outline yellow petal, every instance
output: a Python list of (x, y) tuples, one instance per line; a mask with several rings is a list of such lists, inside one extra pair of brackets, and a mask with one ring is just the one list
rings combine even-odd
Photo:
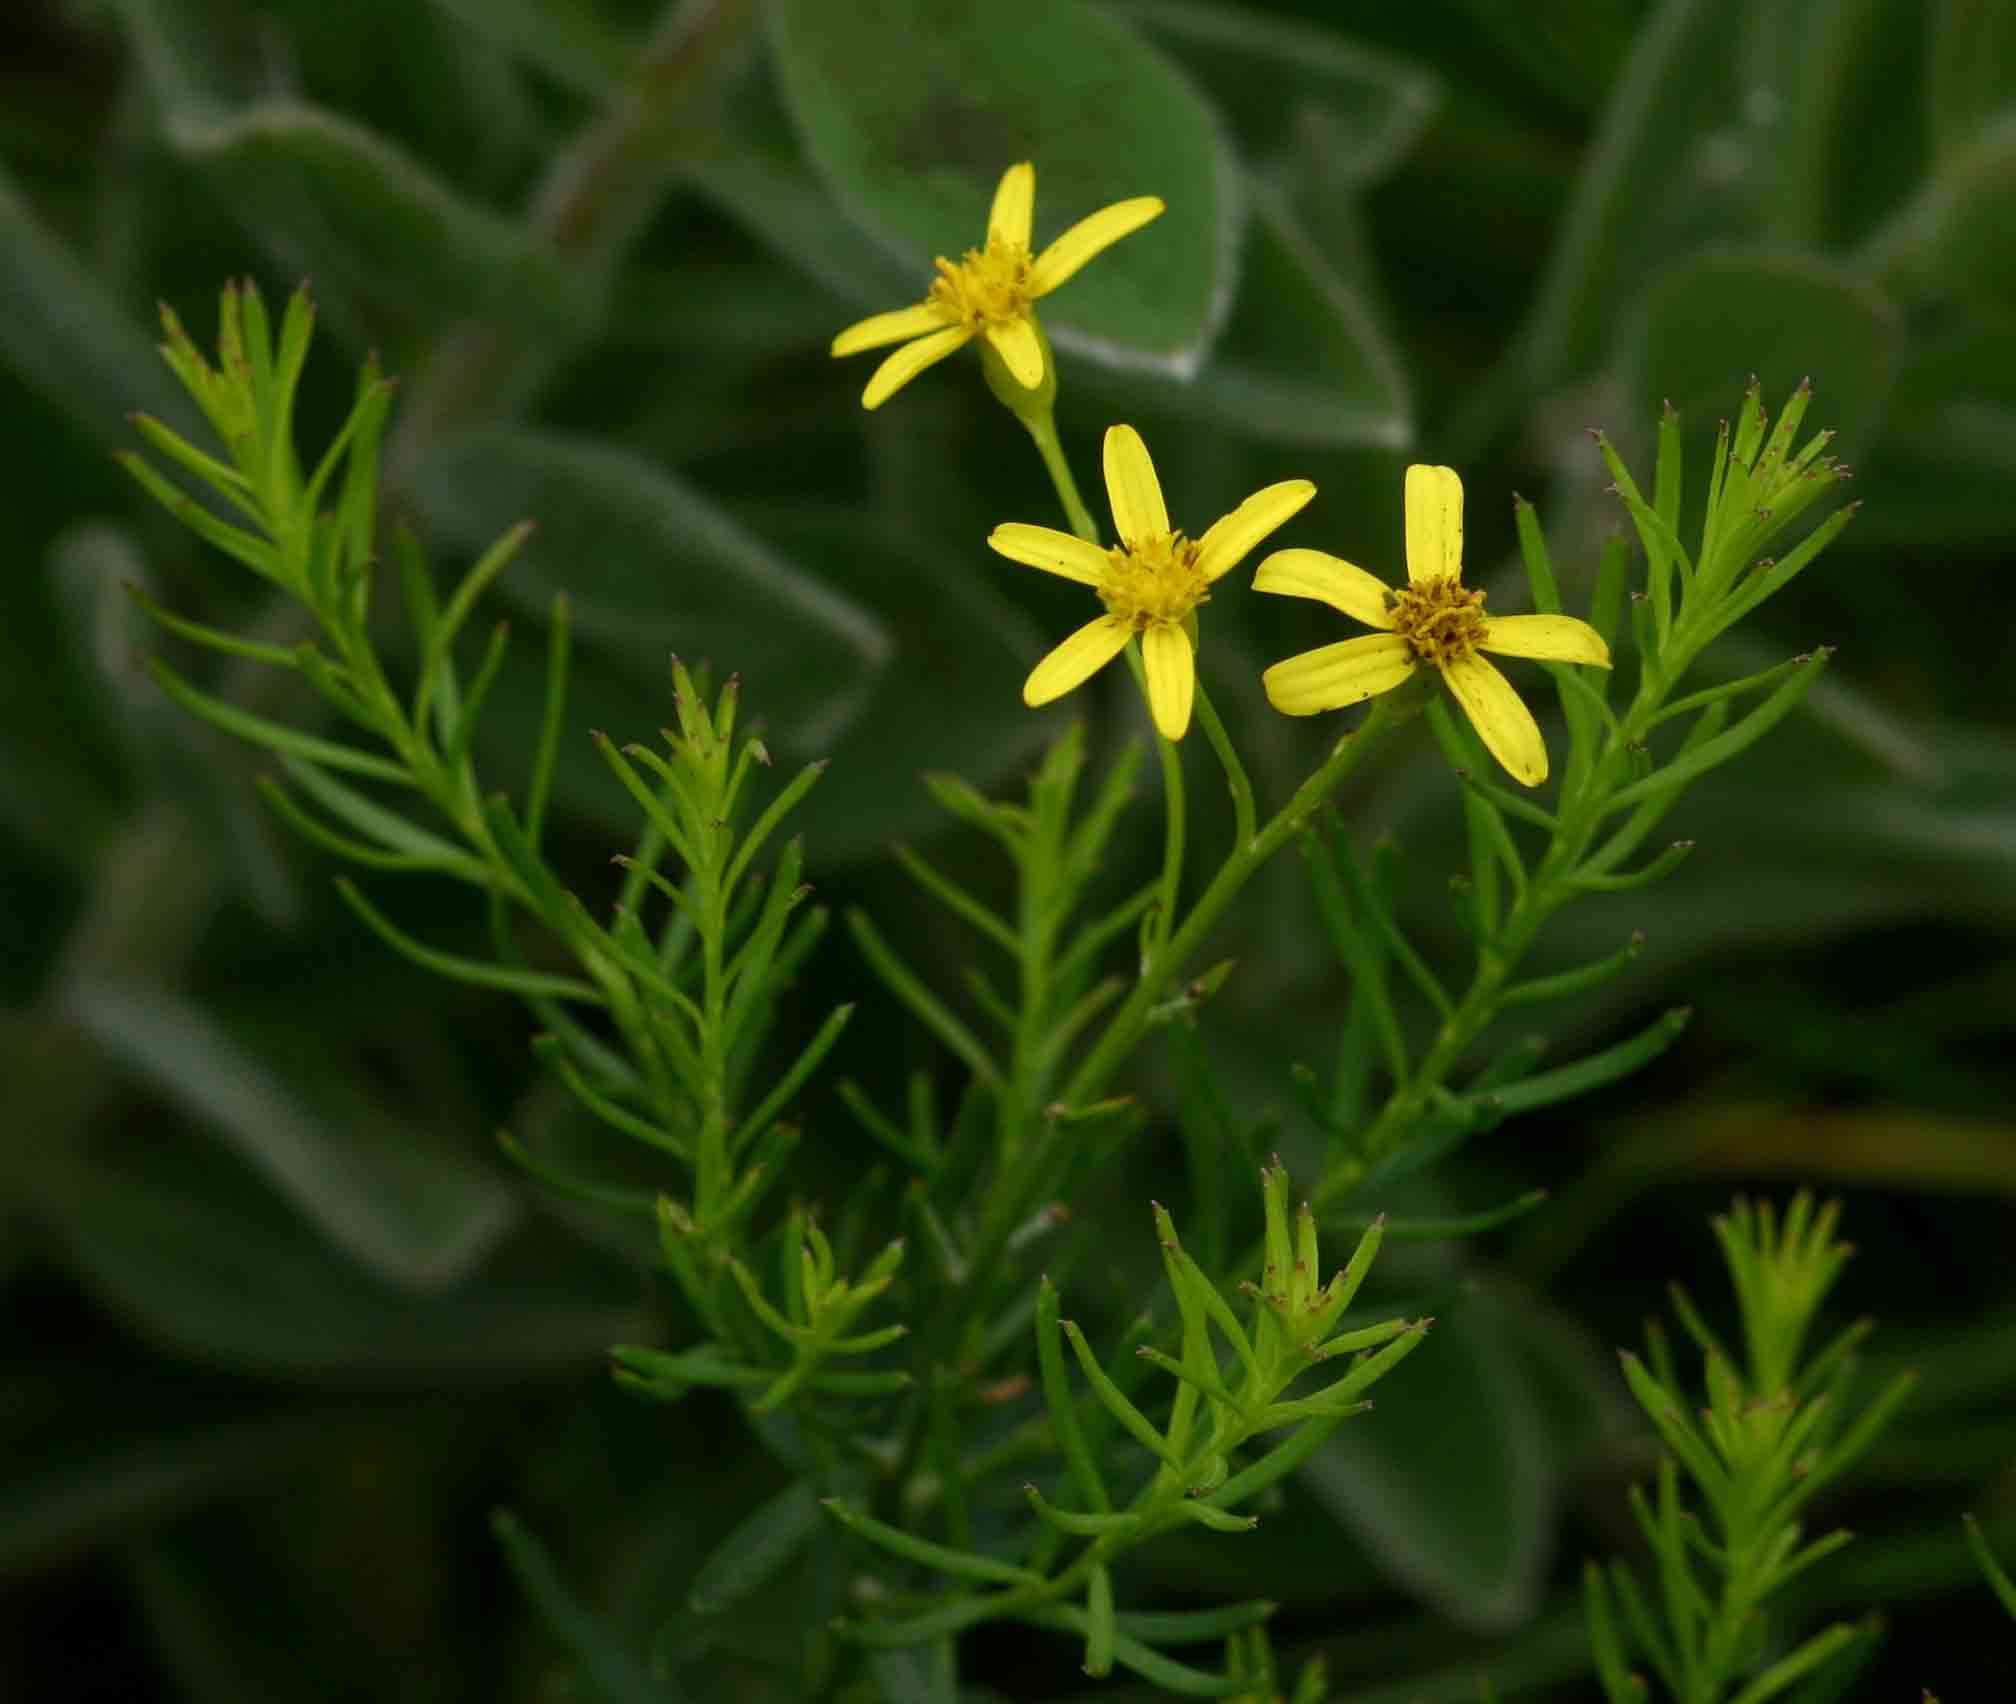
[(1146, 628), (1141, 641), (1150, 711), (1158, 731), (1171, 742), (1182, 739), (1191, 721), (1195, 682), (1195, 662), (1191, 641), (1179, 624), (1159, 623)]
[(1386, 584), (1368, 571), (1326, 553), (1310, 549), (1289, 549), (1270, 554), (1260, 565), (1253, 583), (1254, 590), (1318, 600), (1369, 626), (1390, 630), (1392, 623)]
[(1159, 216), (1166, 208), (1160, 197), (1147, 196), (1124, 200), (1093, 213), (1067, 229), (1034, 259), (1029, 284), (1033, 295), (1042, 296), (1057, 288), (1100, 252)]
[(970, 340), (971, 332), (963, 326), (956, 326), (906, 344), (889, 355), (876, 370), (863, 393), (863, 406), (873, 411), (906, 383), (930, 366), (952, 354)]
[(1138, 432), (1128, 424), (1109, 427), (1104, 440), (1104, 475), (1116, 529), (1122, 542), (1130, 547), (1167, 535), (1170, 529), (1166, 508), (1153, 464)]
[(1488, 618), (1481, 646), (1485, 651), (1519, 657), (1608, 667), (1612, 663), (1607, 646), (1594, 627), (1578, 619), (1555, 614), (1532, 614), (1517, 616)]
[(833, 338), (830, 351), (833, 356), (840, 357), (897, 342), (924, 336), (943, 329), (947, 323), (943, 314), (930, 304), (926, 303), (874, 315), (846, 328)]
[(1033, 324), (1026, 317), (989, 324), (984, 335), (1019, 384), (1032, 391), (1043, 383), (1044, 361), (1040, 340)]
[(1406, 642), (1397, 635), (1373, 634), (1335, 643), (1286, 659), (1263, 672), (1262, 682), (1271, 705), (1287, 715), (1308, 715), (1353, 704), (1398, 686), (1413, 673), (1418, 664)]
[(1305, 478), (1272, 484), (1244, 500), (1234, 511), (1215, 522), (1200, 538), (1196, 565), (1207, 581), (1214, 581), (1238, 564), (1255, 545), (1301, 510), (1315, 496), (1316, 486)]
[(1528, 786), (1537, 786), (1548, 774), (1548, 756), (1538, 725), (1522, 700), (1498, 670), (1480, 656), (1471, 655), (1443, 669), (1444, 678), (1488, 750), (1514, 779)]
[(1441, 576), (1460, 578), (1463, 541), (1461, 478), (1451, 468), (1418, 464), (1408, 467), (1405, 478), (1405, 517), (1406, 547), (1410, 580), (1417, 582)]
[(1109, 560), (1106, 551), (1073, 535), (1045, 527), (1022, 523), (1005, 523), (996, 527), (987, 540), (991, 548), (1008, 559), (1095, 587), (1102, 583)]
[(1029, 246), (1032, 234), (1035, 175), (1033, 163), (1023, 162), (1011, 166), (1002, 176), (995, 192), (989, 217), (988, 232), (990, 243), (997, 241), (1024, 248)]
[(1046, 655), (1028, 677), (1023, 690), (1024, 702), (1033, 708), (1044, 705), (1074, 689), (1123, 649), (1132, 631), (1130, 623), (1107, 614), (1080, 628)]

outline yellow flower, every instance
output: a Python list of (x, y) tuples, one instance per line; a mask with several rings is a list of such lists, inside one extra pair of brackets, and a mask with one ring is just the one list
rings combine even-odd
[(1194, 609), (1210, 597), (1209, 587), (1315, 496), (1315, 485), (1300, 478), (1275, 484), (1255, 493), (1193, 540), (1171, 528), (1157, 476), (1143, 441), (1131, 425), (1109, 427), (1104, 442), (1104, 472), (1114, 523), (1121, 542), (1109, 550), (1051, 528), (1015, 523), (999, 525), (987, 540), (993, 549), (1012, 560), (1091, 586), (1108, 612), (1075, 632), (1040, 661), (1024, 685), (1025, 704), (1039, 707), (1071, 691), (1120, 652), (1135, 633), (1140, 634), (1151, 714), (1159, 731), (1170, 740), (1181, 739), (1190, 723), (1195, 684)]
[(1036, 389), (1045, 377), (1046, 357), (1031, 304), (1062, 285), (1098, 253), (1163, 213), (1165, 204), (1157, 197), (1139, 197), (1112, 204), (1074, 224), (1039, 254), (1031, 253), (1035, 172), (1032, 163), (1012, 165), (1001, 178), (992, 203), (985, 247), (968, 250), (959, 262), (936, 259), (937, 274), (923, 303), (870, 317), (842, 331), (832, 340), (831, 354), (838, 357), (899, 342), (904, 344), (882, 362), (863, 392), (863, 407), (873, 410), (909, 380), (975, 338), (983, 336), (1024, 389)]
[(1316, 599), (1382, 632), (1329, 645), (1286, 659), (1263, 672), (1263, 684), (1273, 707), (1293, 716), (1348, 706), (1398, 686), (1423, 666), (1436, 667), (1493, 757), (1520, 783), (1537, 786), (1548, 773), (1547, 751), (1532, 713), (1482, 652), (1607, 667), (1611, 659), (1602, 637), (1584, 621), (1551, 613), (1491, 618), (1483, 612), (1484, 592), (1462, 586), (1462, 483), (1451, 468), (1413, 465), (1405, 473), (1405, 514), (1409, 585), (1396, 591), (1363, 569), (1316, 550), (1277, 551), (1262, 562), (1254, 580), (1255, 590)]

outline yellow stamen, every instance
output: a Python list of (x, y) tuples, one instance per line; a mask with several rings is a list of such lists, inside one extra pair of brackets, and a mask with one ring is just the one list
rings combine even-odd
[(1177, 531), (1141, 540), (1133, 549), (1117, 545), (1108, 552), (1109, 565), (1098, 591), (1109, 612), (1141, 631), (1153, 624), (1181, 622), (1196, 606), (1209, 599), (1209, 583), (1198, 566), (1199, 544)]
[(1456, 576), (1436, 576), (1414, 581), (1387, 594), (1392, 618), (1392, 630), (1404, 639), (1419, 660), (1444, 669), (1477, 653), (1488, 630), (1483, 611), (1484, 591), (1464, 587)]
[(951, 323), (961, 324), (978, 334), (988, 326), (1021, 318), (1027, 315), (1033, 294), (1030, 279), (1032, 259), (1028, 246), (991, 237), (984, 249), (969, 249), (958, 263), (939, 257), (935, 262), (939, 276), (930, 285), (927, 301)]

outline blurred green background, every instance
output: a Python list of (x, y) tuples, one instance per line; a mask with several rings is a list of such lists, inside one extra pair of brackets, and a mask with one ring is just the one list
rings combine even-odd
[[(2016, 8), (2001, 0), (1416, 0), (1411, 4), (719, 0), (16, 0), (0, 12), (0, 1000), (0, 1692), (34, 1700), (584, 1698), (507, 1578), (484, 1517), (512, 1505), (627, 1640), (702, 1638), (680, 1616), (696, 1560), (778, 1477), (725, 1405), (647, 1409), (607, 1385), (604, 1347), (680, 1334), (631, 1231), (542, 1198), (495, 1156), (494, 1130), (614, 1166), (533, 1066), (521, 1013), (388, 958), (253, 797), (256, 764), (167, 705), (135, 662), (150, 647), (123, 583), (210, 623), (288, 630), (243, 576), (154, 512), (111, 460), (133, 407), (188, 420), (150, 341), (157, 298), (208, 341), (221, 280), (311, 281), (322, 313), (306, 441), (331, 428), (367, 349), (404, 379), (388, 494), (451, 566), (525, 513), (542, 531), (497, 592), (518, 635), (483, 754), (493, 785), (518, 785), (537, 712), (540, 610), (563, 585), (579, 609), (573, 758), (560, 771), (564, 863), (591, 899), (633, 826), (585, 731), (644, 737), (668, 717), (667, 651), (738, 670), (782, 757), (834, 759), (804, 818), (822, 901), (865, 904), (950, 989), (962, 949), (877, 854), (908, 837), (985, 887), (983, 850), (934, 822), (919, 770), (1010, 788), (1071, 712), (1107, 752), (1145, 727), (1120, 671), (1043, 717), (1016, 690), (1083, 596), (988, 555), (994, 522), (1058, 519), (1034, 455), (962, 357), (864, 416), (866, 363), (825, 356), (839, 325), (918, 295), (930, 255), (976, 241), (1001, 167), (1036, 160), (1038, 240), (1104, 200), (1153, 191), (1173, 209), (1054, 298), (1065, 437), (1085, 477), (1107, 422), (1135, 421), (1193, 531), (1267, 480), (1307, 474), (1322, 495), (1284, 538), (1394, 570), (1407, 460), (1462, 467), (1475, 576), (1505, 573), (1515, 488), (1539, 502), (1574, 605), (1619, 514), (1584, 428), (1600, 424), (1641, 459), (1662, 398), (1682, 408), (1700, 451), (1754, 369), (1773, 405), (1806, 373), (1867, 506), (1839, 546), (1704, 668), (1732, 675), (1823, 642), (1841, 653), (1804, 712), (1675, 814), (1701, 850), (1674, 880), (1570, 912), (1546, 943), (1565, 962), (1648, 932), (1634, 975), (1552, 1025), (1564, 1053), (1694, 1004), (1692, 1030), (1652, 1073), (1567, 1111), (1506, 1125), (1398, 1206), (1482, 1207), (1544, 1184), (1548, 1209), (1481, 1245), (1409, 1250), (1403, 1279), (1469, 1297), (1260, 1537), (1158, 1548), (1129, 1586), (1156, 1597), (1273, 1596), (1284, 1646), (1327, 1649), (1341, 1696), (1370, 1700), (1588, 1696), (1573, 1583), (1581, 1555), (1632, 1548), (1622, 1489), (1651, 1459), (1610, 1359), (1677, 1276), (1727, 1318), (1703, 1219), (1737, 1187), (1838, 1189), (1859, 1258), (1838, 1307), (1879, 1317), (1873, 1371), (1920, 1366), (1923, 1392), (1833, 1509), (1863, 1540), (1798, 1587), (1799, 1612), (1888, 1617), (1868, 1696), (1976, 1698), (2016, 1647), (1961, 1548), (1962, 1508), (2016, 1549), (2015, 966)], [(1329, 1051), (1341, 995), (1289, 859), (1226, 932), (1240, 965), (1207, 1033), (1245, 1109), (1281, 1108), (1288, 1161), (1313, 1153), (1286, 1071)], [(1207, 614), (1206, 681), (1277, 802), (1335, 731), (1270, 716), (1257, 670), (1309, 641), (1305, 608), (1223, 592)], [(1354, 830), (1401, 839), (1425, 949), (1462, 950), (1444, 883), (1461, 858), (1453, 787), (1415, 730), (1343, 802)], [(873, 995), (813, 1099), (797, 1190), (837, 1203), (873, 1163), (829, 1081), (888, 1085), (933, 1054)], [(789, 1579), (711, 1624), (693, 1697), (795, 1697), (791, 1620), (831, 1585)], [(969, 1680), (1007, 1696), (1064, 1697), (1085, 1684), (1067, 1645), (1004, 1631), (968, 1641)], [(1076, 1205), (1119, 1251), (1170, 1148), (1165, 1117), (1104, 1200)], [(461, 896), (376, 885), (396, 917), (449, 945), (481, 934)], [(820, 1013), (867, 981), (837, 937), (805, 975), (802, 1011)], [(284, 715), (310, 711), (274, 683), (211, 667), (205, 685)], [(1165, 1061), (1146, 1055), (1138, 1086), (1166, 1107)]]

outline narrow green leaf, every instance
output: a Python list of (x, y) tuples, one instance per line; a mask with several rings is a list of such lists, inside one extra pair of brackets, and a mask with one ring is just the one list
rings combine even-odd
[(1196, 1498), (1186, 1498), (1173, 1505), (1173, 1511), (1185, 1519), (1219, 1533), (1240, 1534), (1251, 1532), (1260, 1526), (1258, 1516), (1230, 1514)]
[(1280, 1606), (1266, 1600), (1253, 1600), (1206, 1610), (1190, 1611), (1120, 1611), (1115, 1619), (1119, 1631), (1153, 1645), (1215, 1642), (1268, 1621)]
[(1580, 1060), (1489, 1091), (1499, 1110), (1510, 1115), (1557, 1103), (1586, 1093), (1631, 1074), (1662, 1054), (1682, 1033), (1692, 1017), (1692, 1007), (1672, 1008), (1633, 1038)]
[[(480, 596), (517, 555), (534, 530), (534, 523), (527, 519), (505, 532), (472, 565), (446, 604), (431, 623), (427, 647), (421, 659), (411, 720), (416, 728), (427, 725), (430, 704), (436, 694), (441, 672), (454, 640)], [(465, 704), (456, 719), (467, 720), (468, 712)], [(447, 743), (455, 743), (452, 733)]]
[(1060, 1509), (1043, 1497), (1035, 1484), (1025, 1484), (1023, 1488), (1026, 1497), (1039, 1517), (1061, 1531), (1077, 1536), (1096, 1537), (1131, 1531), (1141, 1524), (1142, 1516), (1132, 1512), (1092, 1514), (1083, 1514)]
[(846, 914), (847, 925), (863, 955), (880, 978), (911, 1012), (984, 1082), (991, 1086), (1000, 1084), (999, 1069), (973, 1033), (947, 1010), (890, 948), (862, 911), (851, 908)]
[(1662, 879), (1689, 857), (1697, 844), (1690, 840), (1674, 842), (1639, 870), (1620, 875), (1604, 874), (1578, 874), (1571, 878), (1571, 885), (1579, 891), (1608, 893), (1634, 891)]
[(1059, 1321), (1059, 1328), (1070, 1342), (1086, 1378), (1103, 1408), (1148, 1451), (1170, 1467), (1181, 1471), (1185, 1464), (1157, 1429), (1128, 1398), (1100, 1366), (1081, 1330), (1071, 1321)]
[(724, 889), (733, 890), (740, 883), (769, 837), (818, 781), (828, 767), (828, 761), (822, 759), (806, 766), (790, 779), (742, 837), (724, 880)]
[(353, 828), (388, 849), (419, 859), (448, 863), (460, 861), (484, 868), (453, 843), (424, 829), (331, 776), (312, 762), (291, 754), (281, 754), (281, 764), (288, 777), (319, 804)]
[(1094, 1457), (1087, 1446), (1062, 1360), (1058, 1292), (1046, 1275), (1039, 1282), (1035, 1319), (1040, 1378), (1055, 1440), (1080, 1498), (1088, 1508), (1102, 1515), (1111, 1510), (1111, 1500)]
[(1747, 749), (1792, 710), (1821, 677), (1833, 653), (1825, 647), (1798, 660), (1804, 665), (1735, 725), (1675, 759), (1644, 780), (1628, 785), (1612, 795), (1605, 807), (1606, 814), (1636, 805), (1652, 797), (1674, 791)]
[(2016, 1584), (1990, 1549), (1972, 1512), (1962, 1516), (1967, 1543), (1991, 1589), (2011, 1617), (2016, 1617)]
[(478, 986), (495, 988), (527, 998), (536, 997), (601, 1004), (604, 997), (590, 984), (576, 979), (497, 964), (431, 949), (396, 928), (345, 878), (337, 878), (337, 890), (372, 930), (403, 956), (440, 976)]
[(614, 1129), (683, 1160), (691, 1158), (687, 1142), (628, 1109), (595, 1089), (569, 1059), (565, 1042), (558, 1035), (548, 1034), (533, 1038), (533, 1052), (556, 1075), (581, 1104)]
[(916, 882), (947, 908), (1012, 955), (1019, 957), (1022, 944), (1012, 928), (990, 909), (938, 871), (900, 841), (890, 848), (899, 863)]
[(412, 787), (413, 779), (401, 764), (375, 754), (303, 733), (210, 696), (189, 684), (160, 658), (147, 659), (148, 671), (167, 694), (190, 713), (229, 734), (279, 753), (396, 785)]
[(758, 1106), (730, 1132), (732, 1147), (737, 1153), (764, 1134), (798, 1093), (839, 1038), (856, 1008), (851, 1004), (844, 1004), (831, 1013), (797, 1059)]
[(563, 727), (572, 649), (571, 602), (564, 593), (556, 593), (550, 606), (544, 700), (526, 793), (525, 824), (527, 838), (535, 850), (541, 846), (545, 815)]
[(1592, 1561), (1585, 1563), (1583, 1574), (1585, 1618), (1598, 1677), (1609, 1704), (1639, 1704), (1647, 1692), (1643, 1680), (1629, 1672), (1623, 1647), (1612, 1616), (1606, 1579), (1600, 1566)]
[(852, 1532), (892, 1554), (939, 1572), (963, 1578), (1025, 1586), (1040, 1583), (1041, 1577), (1027, 1569), (988, 1556), (926, 1541), (851, 1508), (838, 1498), (820, 1499), (820, 1506)]
[[(1229, 1697), (1246, 1690), (1247, 1683), (1241, 1676), (1213, 1674), (1175, 1661), (1116, 1628), (1113, 1644), (1114, 1662), (1162, 1689), (1183, 1697)], [(1050, 1629), (1086, 1635), (1090, 1630), (1088, 1616), (1076, 1606), (1060, 1604), (1014, 1610), (1014, 1619)]]
[(602, 1209), (650, 1218), (656, 1213), (656, 1198), (652, 1192), (602, 1184), (575, 1175), (535, 1155), (507, 1131), (499, 1130), (497, 1138), (499, 1148), (512, 1163), (554, 1194)]
[(1834, 1657), (1838, 1652), (1857, 1638), (1857, 1629), (1848, 1623), (1836, 1623), (1808, 1639), (1789, 1654), (1775, 1662), (1734, 1696), (1731, 1704), (1763, 1704)]
[(371, 868), (391, 872), (420, 872), (446, 874), (480, 887), (488, 887), (491, 873), (475, 860), (452, 854), (446, 859), (392, 851), (343, 835), (313, 817), (270, 777), (259, 777), (255, 783), (261, 797), (274, 812), (311, 843), (340, 858)]
[(1579, 968), (1512, 984), (1500, 996), (1501, 1009), (1574, 997), (1598, 988), (1623, 973), (1641, 954), (1645, 939), (1642, 932), (1634, 931), (1624, 947), (1616, 953)]
[(291, 669), (299, 667), (295, 648), (246, 639), (175, 615), (158, 604), (137, 584), (128, 581), (124, 588), (135, 604), (166, 630), (193, 643), (270, 666)]
[(151, 496), (200, 538), (275, 584), (286, 584), (281, 561), (273, 543), (224, 521), (162, 476), (135, 453), (122, 452), (114, 458)]

